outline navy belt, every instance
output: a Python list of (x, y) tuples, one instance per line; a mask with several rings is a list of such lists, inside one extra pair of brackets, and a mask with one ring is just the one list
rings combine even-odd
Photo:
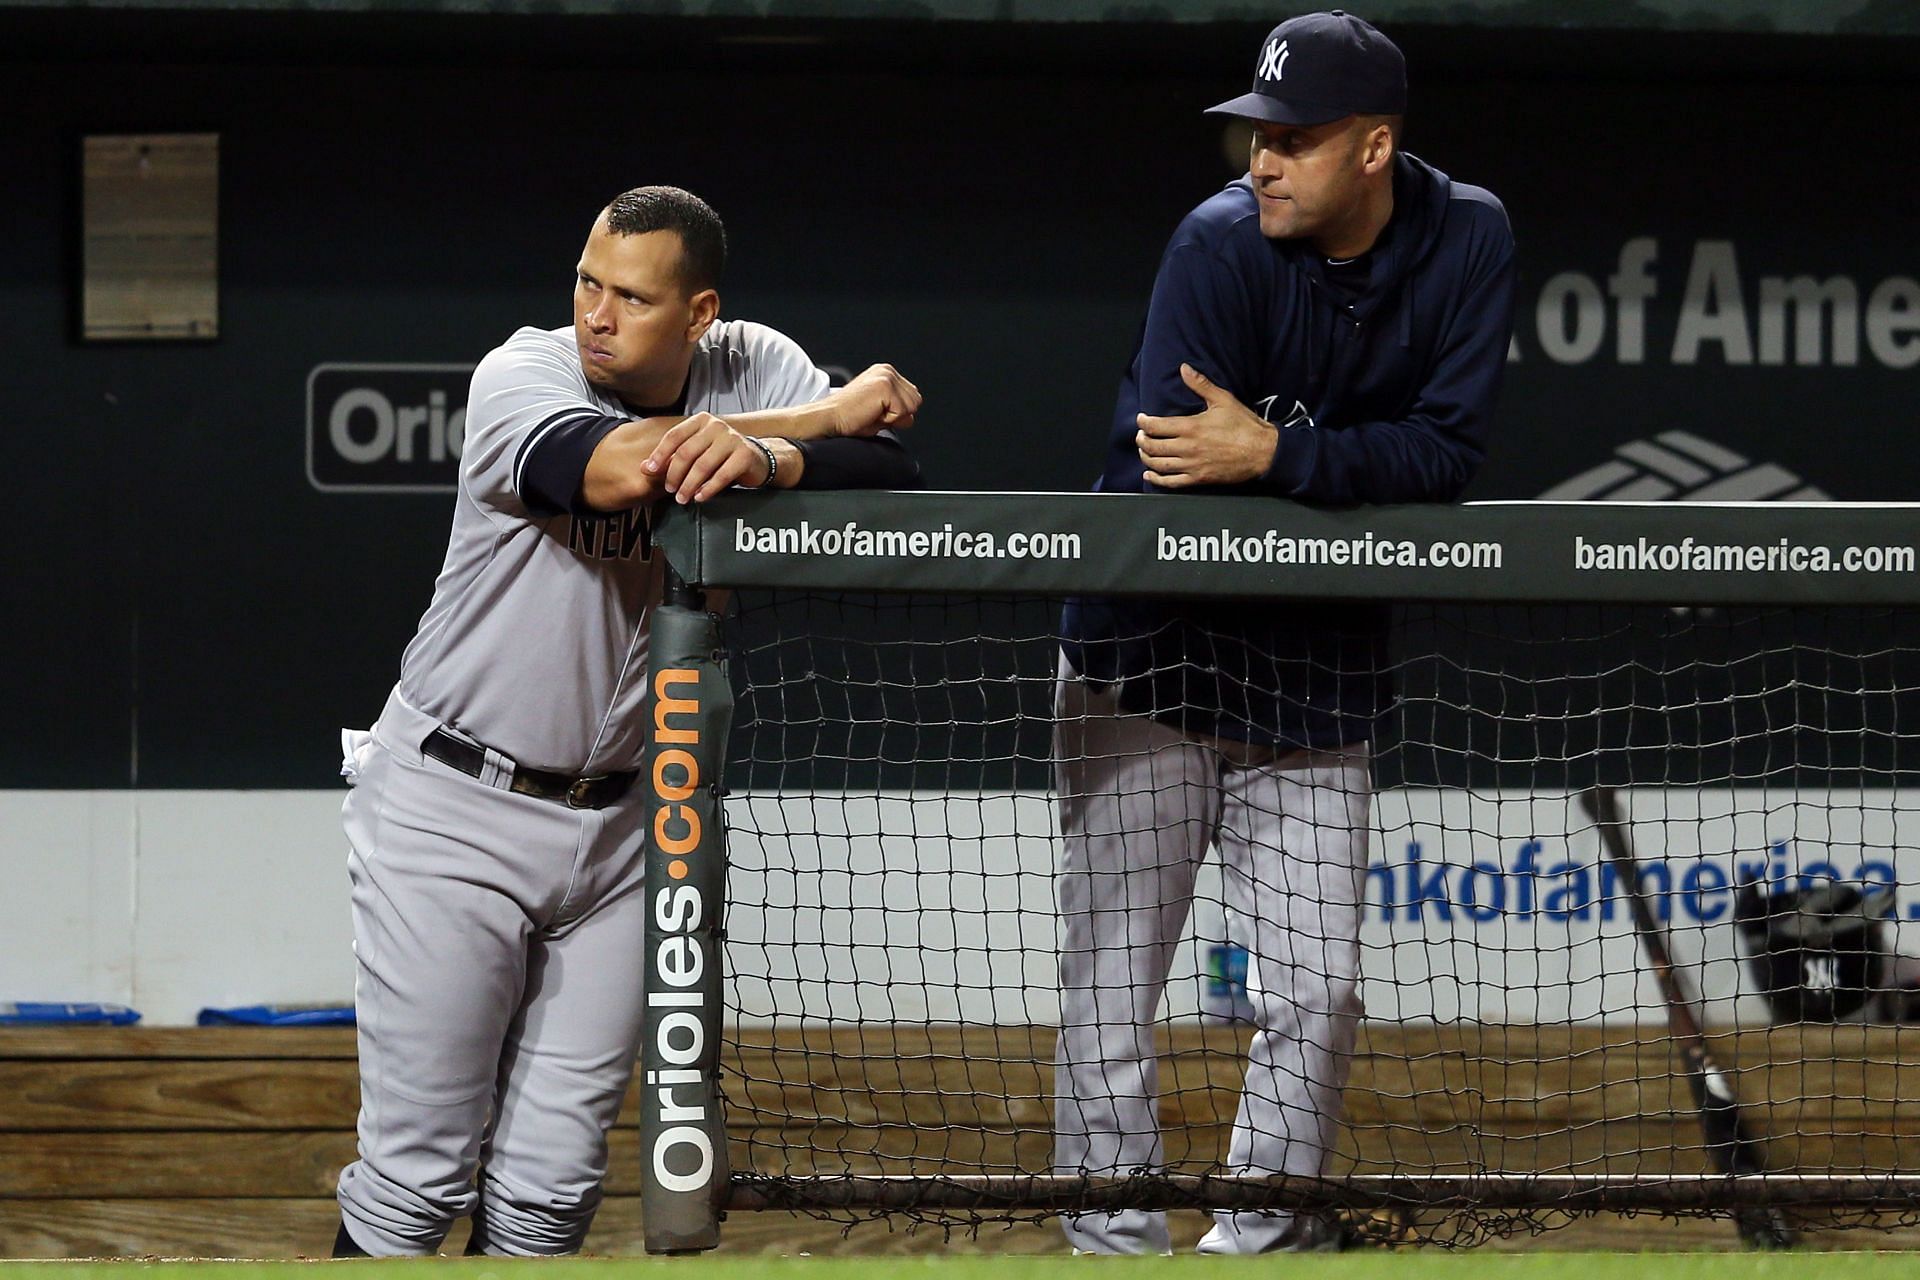
[[(571, 808), (597, 810), (615, 803), (626, 793), (639, 773), (631, 770), (595, 775), (576, 776), (516, 765), (507, 789), (541, 799), (562, 801)], [(474, 778), (482, 777), (486, 748), (457, 736), (443, 727), (436, 727), (423, 741), (421, 748), (424, 755)]]

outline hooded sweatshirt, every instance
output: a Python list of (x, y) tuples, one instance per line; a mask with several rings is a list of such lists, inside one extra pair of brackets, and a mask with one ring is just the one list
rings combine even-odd
[[(1180, 224), (1162, 259), (1139, 344), (1118, 396), (1098, 492), (1156, 493), (1173, 502), (1190, 493), (1263, 494), (1321, 505), (1447, 502), (1457, 499), (1483, 459), (1510, 339), (1515, 280), (1515, 245), (1503, 206), (1493, 195), (1402, 153), (1395, 157), (1392, 218), (1370, 251), (1350, 264), (1331, 263), (1306, 240), (1269, 240), (1261, 234), (1251, 179), (1243, 178), (1197, 207)], [(1063, 650), (1073, 668), (1093, 683), (1115, 688), (1122, 706), (1194, 733), (1281, 747), (1330, 747), (1367, 740), (1393, 697), (1387, 649), (1388, 606), (1307, 601), (1193, 602), (1070, 600), (1062, 620)], [(1148, 484), (1135, 443), (1136, 415), (1189, 415), (1205, 407), (1178, 372), (1183, 360), (1280, 428), (1273, 463), (1262, 477), (1243, 485), (1165, 491)]]

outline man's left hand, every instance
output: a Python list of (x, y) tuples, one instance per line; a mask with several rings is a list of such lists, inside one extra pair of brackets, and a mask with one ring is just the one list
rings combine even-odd
[(919, 389), (890, 365), (882, 363), (871, 366), (829, 397), (835, 408), (834, 428), (838, 435), (855, 437), (871, 437), (883, 429), (912, 427), (923, 399)]
[(1278, 430), (1190, 365), (1181, 364), (1182, 381), (1200, 397), (1206, 406), (1199, 414), (1169, 417), (1137, 416), (1136, 446), (1146, 469), (1146, 481), (1160, 488), (1176, 489), (1200, 485), (1234, 485), (1257, 479), (1270, 469), (1278, 443)]

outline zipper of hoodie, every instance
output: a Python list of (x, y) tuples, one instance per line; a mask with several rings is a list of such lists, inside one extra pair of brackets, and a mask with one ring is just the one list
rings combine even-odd
[[(1310, 358), (1311, 376), (1326, 389), (1342, 384), (1340, 378), (1352, 364), (1358, 348), (1358, 337), (1367, 322), (1355, 313), (1352, 306), (1335, 300), (1328, 286), (1311, 273), (1305, 273), (1311, 290), (1328, 308), (1334, 324), (1330, 325), (1329, 375), (1323, 379), (1318, 378), (1318, 367)], [(1337, 335), (1342, 322), (1351, 329), (1348, 342), (1339, 342)], [(1314, 330), (1313, 318), (1309, 317), (1309, 343)]]

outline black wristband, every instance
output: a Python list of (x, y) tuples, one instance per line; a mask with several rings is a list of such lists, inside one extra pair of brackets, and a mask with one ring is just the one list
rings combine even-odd
[(767, 473), (760, 485), (740, 486), (754, 491), (773, 487), (778, 471), (778, 457), (765, 440), (755, 436), (744, 437), (760, 449), (767, 463)]

